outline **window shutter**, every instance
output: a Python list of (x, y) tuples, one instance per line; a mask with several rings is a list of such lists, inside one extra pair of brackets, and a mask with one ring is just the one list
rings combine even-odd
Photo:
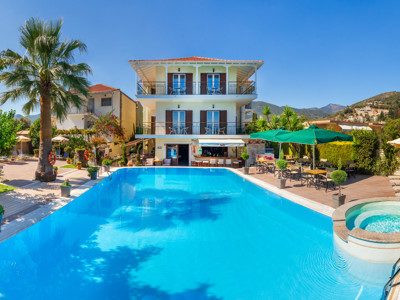
[(155, 134), (156, 122), (156, 118), (155, 116), (151, 116), (151, 134)]
[(205, 134), (206, 132), (205, 127), (206, 129), (207, 123), (207, 111), (200, 111), (200, 134)]
[(225, 110), (221, 111), (220, 112), (220, 127), (221, 133), (222, 131), (225, 135), (227, 132), (227, 111)]
[(187, 127), (187, 134), (192, 134), (192, 129), (193, 115), (193, 111), (189, 110), (185, 112), (185, 127)]
[(206, 93), (207, 95), (207, 73), (201, 73), (200, 77), (201, 81), (201, 87), (200, 85), (201, 90), (201, 94), (205, 95)]
[(165, 122), (166, 130), (166, 134), (170, 134), (171, 133), (172, 121), (172, 111), (170, 110), (166, 110), (166, 120), (165, 118), (166, 124)]
[(186, 73), (186, 94), (191, 95), (193, 94), (193, 74), (191, 73)]
[(226, 73), (220, 73), (220, 86), (221, 94), (226, 94)]
[(171, 92), (173, 88), (173, 75), (172, 73), (168, 73), (168, 93), (166, 94), (171, 94)]

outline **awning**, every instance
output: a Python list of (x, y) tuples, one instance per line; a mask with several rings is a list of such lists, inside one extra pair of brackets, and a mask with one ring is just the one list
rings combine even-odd
[(199, 142), (200, 146), (207, 147), (240, 147), (245, 146), (245, 142), (241, 139), (199, 139)]
[(343, 131), (347, 131), (362, 130), (372, 130), (369, 126), (357, 125), (350, 125), (338, 124), (339, 127), (341, 127)]

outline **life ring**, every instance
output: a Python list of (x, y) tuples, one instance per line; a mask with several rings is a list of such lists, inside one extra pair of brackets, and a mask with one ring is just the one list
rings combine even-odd
[(51, 165), (54, 165), (56, 161), (56, 155), (54, 151), (51, 151), (49, 155), (49, 161)]
[(84, 153), (84, 157), (87, 158), (85, 159), (89, 161), (90, 155), (89, 156), (89, 152), (87, 149)]

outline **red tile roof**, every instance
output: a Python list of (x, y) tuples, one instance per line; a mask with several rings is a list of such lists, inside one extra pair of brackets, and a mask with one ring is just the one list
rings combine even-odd
[(117, 88), (111, 87), (101, 84), (97, 84), (88, 88), (88, 92), (90, 93), (97, 92), (107, 92), (111, 91), (118, 90)]
[(264, 62), (260, 60), (233, 60), (221, 59), (209, 58), (193, 56), (193, 57), (172, 58), (170, 59), (161, 59), (141, 60), (130, 60), (135, 62), (146, 61), (166, 61), (164, 62), (173, 61), (201, 61), (199, 62), (204, 61), (225, 62)]

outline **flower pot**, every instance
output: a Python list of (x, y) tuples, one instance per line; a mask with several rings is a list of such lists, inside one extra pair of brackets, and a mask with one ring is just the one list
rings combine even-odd
[(38, 158), (39, 154), (34, 154), (34, 157), (37, 158)]
[(243, 170), (244, 174), (247, 175), (249, 174), (249, 167), (244, 167)]
[(61, 186), (61, 197), (68, 197), (70, 196), (71, 186)]
[(96, 180), (97, 178), (97, 172), (91, 172), (90, 175), (90, 179), (92, 180)]
[(77, 169), (80, 170), (81, 170), (82, 166), (83, 165), (77, 165)]
[(346, 195), (342, 194), (340, 197), (339, 194), (333, 194), (332, 197), (332, 203), (334, 208), (336, 208), (344, 204), (345, 202)]
[(277, 179), (277, 184), (279, 189), (283, 189), (285, 188), (286, 180), (287, 179), (281, 178), (279, 179)]
[(54, 174), (57, 176), (58, 175), (58, 171), (54, 171)]

